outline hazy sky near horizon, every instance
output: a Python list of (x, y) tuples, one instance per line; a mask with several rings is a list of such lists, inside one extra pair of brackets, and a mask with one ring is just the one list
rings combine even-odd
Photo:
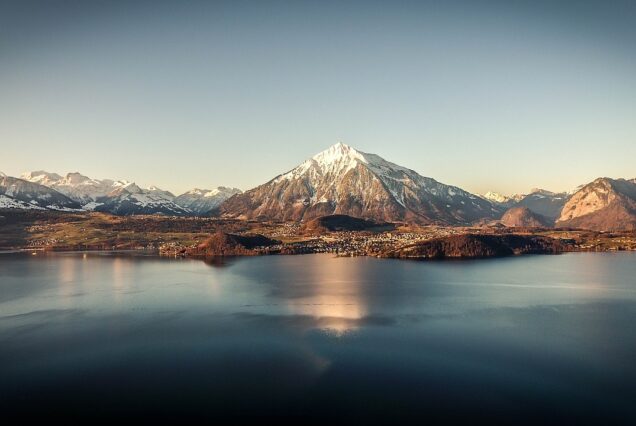
[(413, 169), (425, 176), (478, 193), (493, 190), (504, 193), (527, 192), (532, 186), (565, 191), (600, 176), (635, 178), (636, 169), (636, 1), (396, 1), (307, 2), (299, 1), (5, 1), (0, 0), (0, 170), (10, 175), (41, 169), (62, 173), (77, 171), (95, 178), (124, 178), (145, 186), (154, 184), (177, 193), (194, 187), (233, 186), (245, 189), (258, 185), (339, 141)]

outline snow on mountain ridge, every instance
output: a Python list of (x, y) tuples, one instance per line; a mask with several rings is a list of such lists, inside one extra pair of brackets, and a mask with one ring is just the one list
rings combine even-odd
[(512, 200), (512, 197), (504, 195), (501, 194), (496, 192), (490, 191), (489, 191), (482, 195), (484, 199), (501, 204), (506, 203)]
[(26, 180), (33, 183), (38, 183), (47, 186), (62, 179), (62, 176), (56, 173), (47, 172), (43, 170), (35, 171), (27, 172), (23, 173), (20, 177), (21, 179)]
[(206, 214), (217, 207), (223, 202), (234, 195), (242, 193), (240, 189), (220, 186), (211, 190), (205, 189), (195, 188), (180, 195), (174, 199), (175, 203), (198, 214)]

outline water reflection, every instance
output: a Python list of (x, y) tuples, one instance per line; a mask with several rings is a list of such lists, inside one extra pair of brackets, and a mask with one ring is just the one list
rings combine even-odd
[(238, 259), (228, 257), (220, 256), (211, 256), (203, 259), (203, 262), (207, 265), (211, 267), (223, 268), (231, 266), (232, 263), (238, 260)]
[[(275, 260), (279, 267), (271, 270), (271, 264), (267, 264), (266, 259), (255, 259), (248, 264), (240, 263), (234, 271), (239, 279), (251, 282), (261, 282), (269, 308), (262, 306), (262, 313), (281, 315), (280, 307), (284, 308), (284, 315), (302, 318), (302, 324), (307, 328), (317, 328), (327, 331), (337, 337), (358, 329), (360, 320), (368, 314), (367, 298), (370, 272), (364, 266), (364, 262), (357, 263), (351, 262), (347, 259), (324, 256), (307, 255), (280, 257)], [(258, 303), (251, 303), (250, 308), (256, 311), (259, 307)]]
[(636, 321), (635, 265), (634, 254), (543, 256), (490, 261), (421, 263), (324, 256), (291, 256), (226, 259), (212, 267), (198, 260), (91, 254), (0, 257), (0, 393), (10, 412), (55, 412), (71, 405), (75, 412), (91, 415), (109, 405), (122, 416), (189, 413), (215, 419), (242, 415), (288, 415), (320, 421), (378, 419), (387, 414), (389, 422), (408, 415), (435, 420), (435, 416), (495, 414), (510, 419), (564, 420), (589, 419), (604, 423), (636, 414), (633, 401), (636, 396), (636, 329), (630, 326)]

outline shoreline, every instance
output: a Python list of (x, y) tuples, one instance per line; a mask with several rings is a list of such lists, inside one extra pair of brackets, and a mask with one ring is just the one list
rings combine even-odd
[(504, 255), (522, 255), (526, 253), (635, 251), (636, 247), (636, 231), (603, 232), (580, 229), (507, 227), (483, 225), (465, 226), (419, 225), (403, 223), (396, 223), (384, 228), (373, 227), (349, 230), (340, 223), (338, 229), (312, 228), (303, 223), (293, 222), (269, 222), (234, 220), (215, 218), (185, 218), (154, 216), (116, 216), (99, 213), (65, 215), (41, 213), (37, 214), (12, 214), (0, 227), (0, 252), (85, 251), (124, 251), (155, 254), (170, 257), (189, 257), (202, 258), (213, 256), (291, 255), (317, 253), (329, 253), (339, 257), (369, 256), (416, 259), (457, 258), (486, 258)]

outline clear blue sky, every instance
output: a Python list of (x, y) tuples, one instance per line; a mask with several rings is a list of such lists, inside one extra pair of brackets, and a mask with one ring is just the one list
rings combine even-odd
[(123, 178), (180, 192), (192, 187), (235, 186), (246, 189), (263, 182), (338, 141), (411, 168), (424, 175), (474, 191), (523, 192), (534, 186), (563, 191), (601, 176), (636, 178), (636, 2), (562, 1), (300, 2), (176, 2), (74, 1), (40, 2), (0, 2), (0, 170), (15, 176), (26, 170), (79, 171), (95, 178)]

